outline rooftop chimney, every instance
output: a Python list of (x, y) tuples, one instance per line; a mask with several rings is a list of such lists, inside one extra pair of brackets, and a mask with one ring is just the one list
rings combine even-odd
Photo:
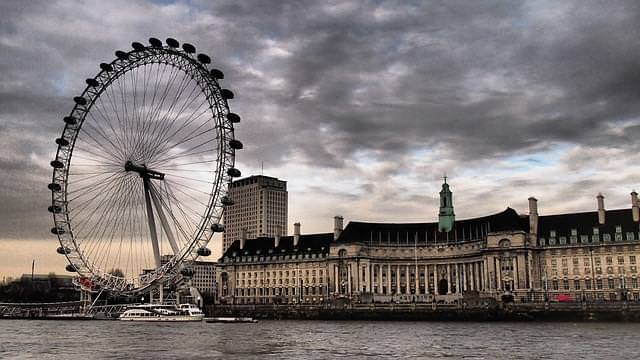
[(334, 241), (338, 239), (341, 234), (343, 230), (343, 217), (338, 215), (334, 217)]
[(597, 196), (598, 212), (598, 221), (600, 225), (605, 224), (605, 214), (604, 201), (604, 197), (600, 192)]
[(279, 225), (277, 228), (276, 234), (274, 238), (274, 248), (277, 248), (279, 246), (280, 240), (281, 227)]
[(300, 237), (300, 226), (301, 226), (299, 222), (295, 222), (297, 223), (294, 223), (294, 228), (293, 245), (294, 247), (298, 245)]
[(243, 228), (241, 233), (240, 246), (241, 251), (244, 247), (245, 243), (247, 239), (247, 229), (245, 228)]
[(634, 189), (631, 193), (632, 205), (632, 211), (633, 221), (636, 222), (640, 221), (640, 211), (637, 192)]
[(529, 205), (529, 214), (530, 234), (534, 244), (537, 244), (537, 240), (538, 218), (538, 210), (537, 199), (533, 197), (528, 197)]

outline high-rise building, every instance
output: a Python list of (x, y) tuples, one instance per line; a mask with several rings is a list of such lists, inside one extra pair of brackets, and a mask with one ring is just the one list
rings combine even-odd
[(252, 238), (268, 236), (272, 237), (285, 235), (287, 231), (288, 197), (286, 182), (272, 177), (259, 175), (237, 180), (232, 183), (229, 190), (229, 197), (233, 200), (234, 204), (226, 207), (224, 217), (225, 231), (223, 237), (223, 252), (235, 241), (243, 237)]

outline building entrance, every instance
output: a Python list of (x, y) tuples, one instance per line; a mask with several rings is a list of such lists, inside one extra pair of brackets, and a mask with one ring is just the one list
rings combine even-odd
[(448, 290), (448, 281), (445, 279), (441, 279), (438, 284), (438, 293), (439, 295), (443, 295), (447, 294)]

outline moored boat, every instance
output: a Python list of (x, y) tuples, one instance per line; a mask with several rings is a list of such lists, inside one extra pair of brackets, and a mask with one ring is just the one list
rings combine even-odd
[(119, 320), (124, 321), (162, 322), (185, 322), (202, 321), (204, 315), (201, 310), (194, 305), (190, 304), (182, 304), (178, 307), (174, 305), (148, 304), (130, 306), (129, 308), (119, 316)]

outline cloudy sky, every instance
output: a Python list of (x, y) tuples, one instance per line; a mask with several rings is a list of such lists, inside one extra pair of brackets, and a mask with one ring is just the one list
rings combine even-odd
[(501, 211), (509, 205), (524, 214), (528, 196), (537, 196), (542, 214), (594, 210), (596, 193), (604, 193), (607, 208), (629, 207), (629, 192), (638, 186), (640, 111), (640, 2), (636, 1), (291, 1), (53, 1), (5, 1), (0, 2), (0, 278), (30, 271), (31, 260), (36, 258), (36, 272), (63, 271), (64, 260), (55, 254), (56, 240), (50, 233), (49, 161), (56, 155), (54, 140), (62, 132), (62, 118), (73, 108), (72, 97), (82, 92), (85, 78), (96, 75), (99, 63), (112, 61), (116, 49), (130, 50), (130, 42), (171, 36), (211, 55), (216, 66), (225, 72), (224, 85), (237, 93), (230, 107), (244, 118), (235, 133), (246, 145), (236, 158), (244, 175), (263, 173), (289, 181), (289, 224), (300, 220), (303, 232), (326, 232), (332, 230), (332, 217), (339, 213), (347, 220), (396, 221), (431, 221), (436, 219), (441, 175), (449, 174), (458, 219)]

